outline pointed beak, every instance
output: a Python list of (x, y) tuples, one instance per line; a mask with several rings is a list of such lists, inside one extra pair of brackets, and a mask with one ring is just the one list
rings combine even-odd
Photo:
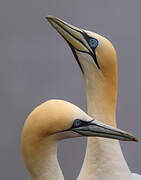
[(89, 52), (93, 53), (92, 52), (92, 51), (88, 44), (83, 35), (84, 31), (83, 30), (73, 26), (63, 21), (56, 17), (52, 16), (47, 16), (46, 18), (50, 23), (56, 30), (69, 44), (70, 45), (79, 51), (90, 53)]
[(90, 39), (93, 40), (94, 40), (93, 38), (89, 37), (85, 31), (79, 28), (73, 26), (63, 21), (56, 17), (52, 16), (47, 16), (46, 18), (50, 23), (62, 37), (66, 40), (69, 45), (80, 68), (83, 74), (84, 72), (82, 66), (77, 56), (76, 51), (76, 50), (80, 52), (89, 54), (92, 57), (97, 68), (100, 69), (100, 67), (98, 63), (95, 50), (98, 44), (98, 40), (95, 39), (96, 43), (97, 42), (93, 48), (90, 45)]
[(136, 137), (129, 133), (125, 131), (119, 130), (121, 129), (114, 128), (108, 125), (104, 125), (106, 124), (100, 122), (96, 120), (91, 120), (93, 121), (90, 121), (87, 125), (79, 127), (73, 128), (72, 131), (76, 132), (83, 136), (91, 136), (102, 137), (114, 139), (125, 141), (134, 141), (138, 142), (138, 139)]

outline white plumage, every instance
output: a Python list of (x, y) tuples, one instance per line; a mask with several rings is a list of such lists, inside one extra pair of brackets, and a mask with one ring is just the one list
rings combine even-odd
[(141, 175), (135, 174), (137, 173), (132, 173), (133, 179), (134, 180), (141, 180)]
[[(116, 128), (116, 113), (117, 95), (118, 79), (117, 62), (117, 58), (115, 49), (110, 41), (96, 33), (81, 29), (73, 26), (57, 18), (52, 16), (48, 16), (47, 18), (52, 25), (62, 36), (68, 43), (71, 48), (81, 70), (86, 90), (87, 103), (88, 109), (88, 114), (95, 119), (97, 119), (104, 123), (108, 124)], [(101, 138), (88, 138), (88, 143), (87, 147), (86, 154), (84, 161), (78, 180), (134, 180), (132, 178), (141, 179), (140, 175), (132, 174), (123, 156), (120, 146), (119, 142), (112, 140)]]

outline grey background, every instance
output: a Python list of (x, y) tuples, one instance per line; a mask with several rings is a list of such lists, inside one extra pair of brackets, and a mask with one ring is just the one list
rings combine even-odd
[[(70, 101), (82, 108), (86, 111), (86, 105), (85, 92), (81, 75), (78, 67), (68, 46), (49, 24), (44, 17), (49, 14), (59, 17), (76, 26), (95, 31), (105, 36), (110, 39), (117, 49), (119, 69), (119, 89), (117, 113), (117, 117), (118, 127), (131, 132), (141, 139), (141, 121), (140, 117), (141, 109), (141, 70), (141, 22), (140, 24), (141, 16), (141, 0), (84, 0), (23, 0), (1, 0), (0, 3), (0, 119), (0, 179), (3, 180), (26, 180), (28, 175), (24, 167), (20, 151), (20, 135), (25, 120), (30, 111), (40, 103), (53, 98), (58, 98)], [(86, 144), (86, 138), (66, 140), (59, 145), (59, 158), (66, 180), (74, 180), (78, 174), (84, 157)], [(141, 173), (141, 143), (125, 143), (121, 143), (124, 155), (132, 171)]]

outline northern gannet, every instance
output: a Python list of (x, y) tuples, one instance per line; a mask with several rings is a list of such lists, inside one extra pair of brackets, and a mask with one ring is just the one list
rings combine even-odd
[(128, 141), (137, 141), (137, 139), (132, 135), (126, 132), (109, 126), (96, 120), (94, 120), (84, 112), (76, 106), (68, 102), (61, 100), (49, 100), (35, 108), (30, 114), (27, 118), (22, 132), (21, 143), (21, 149), (23, 157), (25, 164), (30, 176), (30, 180), (63, 180), (64, 178), (61, 170), (58, 163), (57, 156), (57, 145), (60, 140), (67, 138), (87, 136), (95, 136), (111, 138)]
[[(61, 35), (67, 42), (71, 48), (74, 55), (82, 72), (83, 77), (86, 90), (88, 113), (91, 117), (95, 118), (106, 124), (116, 127), (116, 113), (117, 93), (118, 81), (117, 60), (116, 53), (115, 49), (110, 41), (100, 35), (96, 33), (81, 29), (73, 26), (63, 21), (56, 17), (52, 16), (46, 17), (51, 24)], [(133, 174), (130, 171), (122, 153), (119, 142), (110, 139), (98, 138), (88, 138), (88, 142), (86, 152), (86, 154), (82, 168), (78, 178), (78, 180), (126, 180), (141, 179), (141, 175)]]

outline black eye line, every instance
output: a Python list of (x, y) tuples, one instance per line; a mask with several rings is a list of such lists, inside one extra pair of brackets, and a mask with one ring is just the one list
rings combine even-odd
[(86, 122), (88, 121), (79, 120), (84, 124), (76, 127), (77, 126), (74, 126), (75, 121), (80, 119), (75, 119), (72, 125), (72, 127), (61, 132), (63, 132), (70, 131), (80, 127), (82, 127), (90, 125), (93, 120), (94, 122), (94, 119), (90, 121)]
[[(98, 43), (98, 40), (87, 35), (87, 33), (83, 31), (82, 33), (81, 31), (81, 33), (89, 45), (89, 40), (91, 39), (95, 39)], [(93, 50), (94, 48), (95, 50), (98, 45), (97, 46), (92, 48), (93, 47), (89, 47)]]
[[(78, 128), (81, 127), (88, 126), (90, 124), (92, 124), (90, 123), (94, 120), (88, 121), (84, 121), (80, 119), (75, 119), (73, 124), (71, 128), (72, 129)], [(77, 121), (79, 121), (80, 125), (79, 123), (76, 127), (75, 122)]]
[[(98, 63), (96, 55), (95, 50), (97, 46), (95, 47), (91, 48), (93, 47), (89, 47), (92, 49), (93, 53), (89, 52), (89, 53), (93, 58), (95, 63), (99, 70), (100, 68), (100, 67)], [(83, 36), (89, 45), (89, 38), (92, 38), (88, 36), (86, 32), (83, 31), (82, 36), (83, 34)]]

